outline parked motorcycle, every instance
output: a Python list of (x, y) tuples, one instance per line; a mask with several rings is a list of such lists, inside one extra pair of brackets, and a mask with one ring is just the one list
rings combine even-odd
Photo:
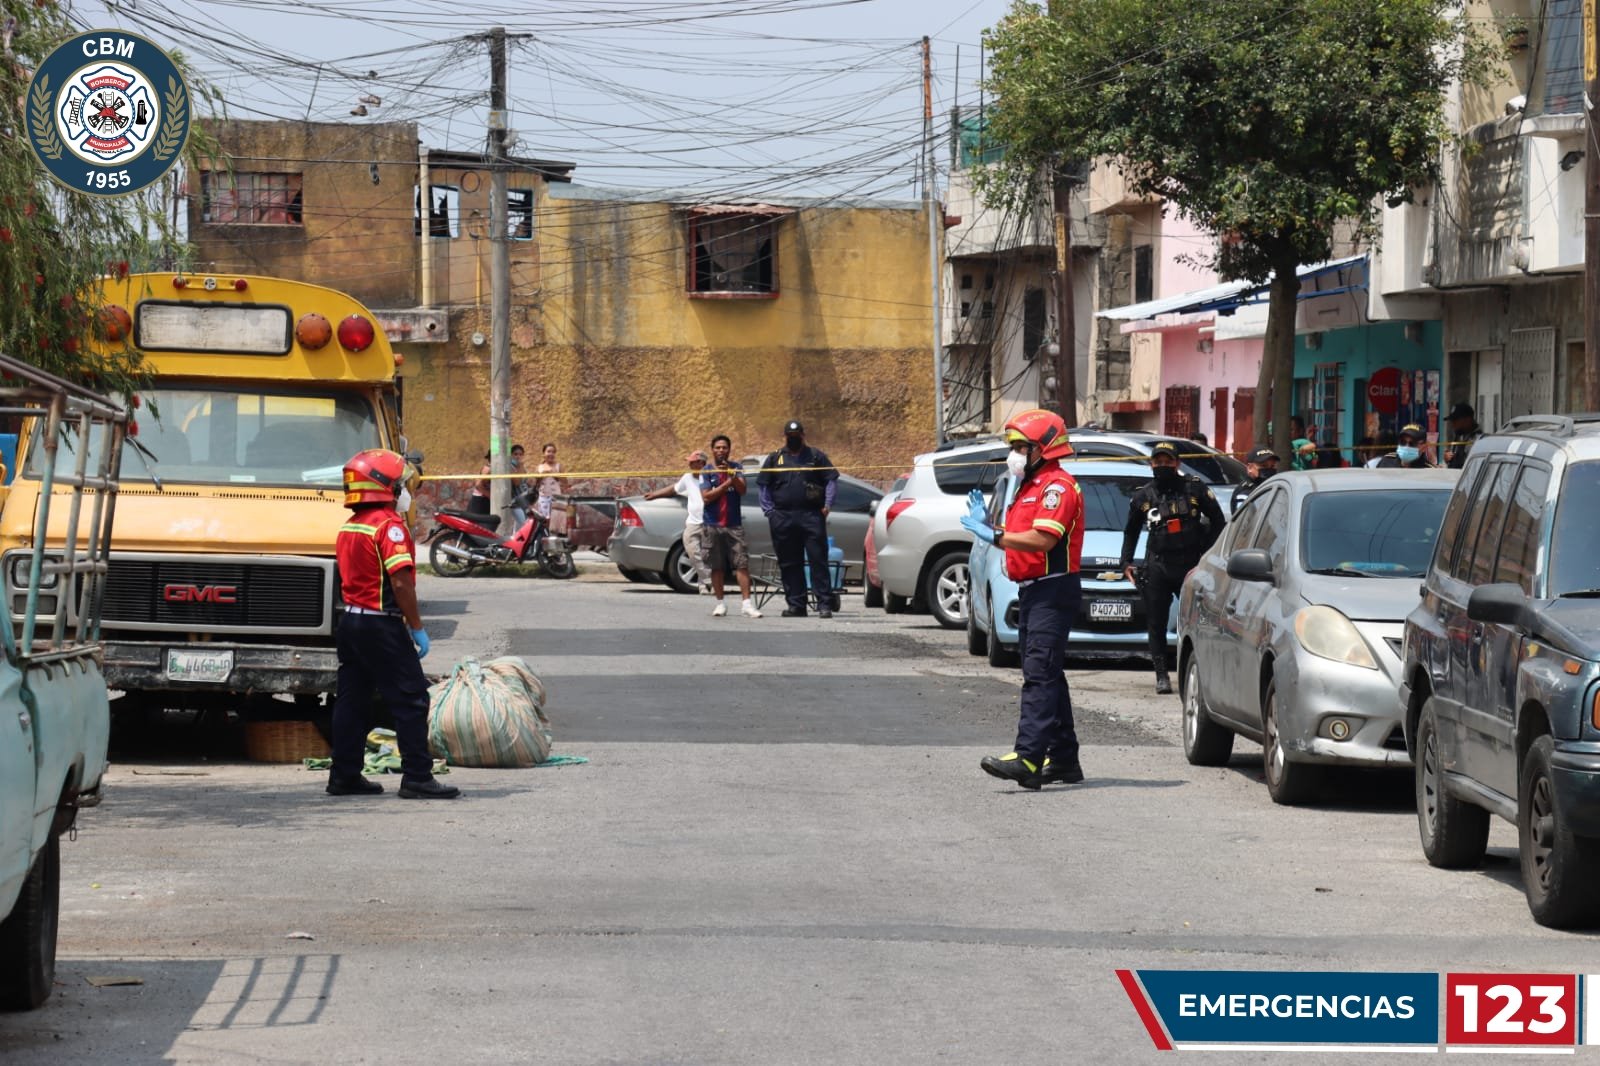
[(513, 506), (522, 509), (528, 517), (510, 537), (501, 537), (496, 532), (501, 520), (499, 515), (486, 515), (448, 509), (435, 512), (436, 525), (425, 540), (429, 545), (429, 560), (435, 572), (444, 577), (463, 576), (476, 566), (535, 562), (552, 577), (562, 579), (572, 578), (577, 571), (571, 548), (564, 538), (550, 534), (548, 521), (531, 508), (536, 492), (530, 490), (514, 498)]

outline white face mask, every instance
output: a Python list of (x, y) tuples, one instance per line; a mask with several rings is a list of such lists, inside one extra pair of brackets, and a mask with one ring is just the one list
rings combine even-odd
[(1026, 472), (1028, 464), (1027, 452), (1014, 450), (1008, 453), (1006, 461), (1008, 472), (1016, 477), (1022, 477)]
[(412, 498), (408, 489), (402, 488), (399, 494), (396, 504), (397, 511), (403, 514), (409, 512), (412, 502)]

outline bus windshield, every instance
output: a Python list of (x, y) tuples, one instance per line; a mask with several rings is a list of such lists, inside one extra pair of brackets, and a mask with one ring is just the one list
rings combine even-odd
[[(153, 463), (130, 447), (123, 452), (121, 476), (122, 480), (227, 485), (251, 483), (316, 487), (340, 487), (343, 464), (359, 450), (381, 447), (377, 416), (369, 397), (354, 392), (268, 387), (237, 388), (185, 384), (155, 387), (140, 394), (159, 416), (140, 410), (138, 443), (154, 457)], [(24, 474), (35, 479), (42, 474), (44, 450), (38, 446), (38, 426)], [(76, 459), (74, 443), (69, 437), (58, 452), (57, 473), (71, 471)]]

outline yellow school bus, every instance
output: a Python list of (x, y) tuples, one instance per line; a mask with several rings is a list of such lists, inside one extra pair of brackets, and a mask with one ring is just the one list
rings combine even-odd
[[(122, 455), (113, 542), (101, 616), (107, 684), (128, 694), (132, 706), (181, 706), (200, 694), (318, 696), (336, 688), (334, 537), (344, 517), (341, 468), (351, 455), (369, 447), (406, 451), (396, 416), (395, 354), (373, 314), (350, 296), (320, 286), (266, 277), (138, 274), (100, 282), (100, 346), (131, 343), (143, 353), (154, 376), (133, 413), (137, 427)], [(0, 514), (0, 577), (14, 620), (25, 600), (44, 456), (35, 424), (18, 445), (17, 473)], [(69, 469), (81, 450), (68, 438), (58, 450), (57, 469)], [(66, 529), (55, 520), (62, 508), (52, 508), (46, 551), (57, 546)]]

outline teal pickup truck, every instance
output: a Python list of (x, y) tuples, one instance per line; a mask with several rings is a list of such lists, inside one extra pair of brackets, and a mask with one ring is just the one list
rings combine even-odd
[(58, 463), (47, 463), (34, 521), (34, 543), (61, 543), (64, 549), (48, 554), (28, 552), (10, 556), (5, 564), (14, 568), (11, 611), (22, 618), (20, 625), (0, 624), (0, 1009), (32, 1009), (47, 1000), (53, 985), (59, 904), (61, 838), (74, 827), (78, 810), (98, 803), (109, 735), (109, 703), (101, 663), (98, 627), (116, 495), (116, 477), (128, 422), (124, 410), (104, 398), (10, 358), (0, 356), (0, 417), (43, 421), (45, 448), (59, 454)]

